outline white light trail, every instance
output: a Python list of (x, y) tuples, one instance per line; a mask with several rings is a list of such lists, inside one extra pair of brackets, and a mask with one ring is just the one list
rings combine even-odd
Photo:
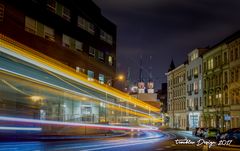
[(42, 128), (28, 127), (5, 127), (1, 126), (0, 129), (1, 130), (15, 130), (28, 131), (41, 131), (42, 129)]
[(32, 119), (20, 118), (10, 117), (0, 116), (0, 121), (18, 122), (30, 123), (43, 124), (57, 125), (70, 126), (83, 126), (95, 128), (111, 129), (115, 129), (130, 130), (138, 130), (136, 131), (143, 130), (154, 130), (149, 128), (134, 127), (118, 126), (105, 125), (97, 124), (88, 124), (82, 123), (66, 122), (55, 121), (45, 120)]

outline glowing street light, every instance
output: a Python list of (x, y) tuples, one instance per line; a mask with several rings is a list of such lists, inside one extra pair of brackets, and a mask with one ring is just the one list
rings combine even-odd
[(33, 102), (37, 102), (42, 100), (43, 98), (39, 96), (31, 96), (30, 98)]

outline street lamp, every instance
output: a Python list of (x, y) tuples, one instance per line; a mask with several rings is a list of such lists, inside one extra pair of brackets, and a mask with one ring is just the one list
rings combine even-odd
[(124, 75), (120, 75), (122, 74), (119, 75), (113, 79), (111, 79), (107, 80), (106, 84), (110, 86), (110, 85), (112, 81), (117, 81), (115, 80), (119, 81), (123, 81), (124, 79)]
[[(112, 79), (107, 80), (106, 85), (105, 85), (107, 89), (107, 86), (110, 86), (111, 82), (116, 80), (119, 81), (123, 81), (124, 79), (124, 75), (120, 75), (122, 74), (119, 75), (116, 77)], [(105, 107), (105, 122), (107, 122), (107, 115), (106, 104)], [(107, 91), (105, 91), (105, 96), (107, 102)]]

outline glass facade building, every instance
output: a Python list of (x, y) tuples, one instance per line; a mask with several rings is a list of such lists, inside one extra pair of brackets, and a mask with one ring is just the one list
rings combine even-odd
[(88, 77), (64, 67), (65, 66), (60, 63), (35, 53), (34, 51), (8, 38), (1, 35), (0, 44), (0, 99), (1, 103), (0, 108), (0, 117), (12, 117), (43, 120), (67, 122), (102, 124), (110, 124), (117, 123), (131, 125), (147, 124), (156, 125), (159, 121), (159, 109), (142, 102), (104, 84), (99, 83), (97, 80), (89, 80)]

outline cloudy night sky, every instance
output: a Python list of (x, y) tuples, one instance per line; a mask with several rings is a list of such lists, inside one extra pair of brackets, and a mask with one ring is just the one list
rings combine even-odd
[[(144, 68), (144, 77), (147, 78), (149, 67), (152, 66), (153, 77), (155, 80), (155, 84), (158, 90), (161, 82), (166, 82), (165, 72), (166, 74), (171, 60), (173, 57), (176, 67), (182, 63), (187, 59), (187, 53), (196, 48), (202, 48), (213, 45), (240, 29), (240, 0), (93, 0), (102, 10), (103, 15), (116, 24), (118, 29), (117, 44), (117, 71), (126, 73), (129, 66), (131, 70), (131, 78), (134, 83), (138, 80), (139, 68), (139, 60), (140, 56), (143, 56)], [(150, 56), (152, 56), (152, 62), (149, 61)]]

